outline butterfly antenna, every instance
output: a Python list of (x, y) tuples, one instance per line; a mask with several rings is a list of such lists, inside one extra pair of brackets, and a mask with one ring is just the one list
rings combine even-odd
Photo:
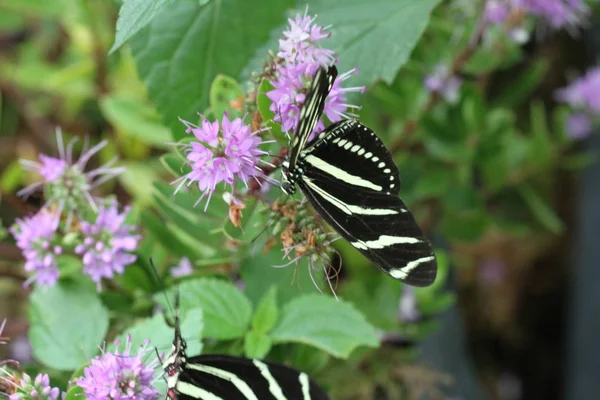
[[(149, 260), (150, 264), (152, 268), (151, 269), (153, 272), (154, 276), (159, 284), (159, 288), (163, 290), (165, 289), (160, 278), (158, 274), (157, 269), (153, 261), (152, 257), (150, 257)], [(171, 315), (175, 315), (175, 313), (174, 308), (173, 308), (169, 299), (169, 297), (165, 292), (165, 297), (166, 303), (170, 312), (171, 312)]]

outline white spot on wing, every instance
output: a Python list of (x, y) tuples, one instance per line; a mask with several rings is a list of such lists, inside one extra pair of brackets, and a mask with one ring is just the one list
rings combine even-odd
[(186, 368), (200, 371), (214, 376), (232, 383), (239, 391), (242, 394), (249, 400), (258, 400), (255, 394), (247, 383), (242, 379), (236, 375), (228, 371), (213, 367), (205, 365), (199, 364), (188, 363)]
[(269, 385), (269, 390), (273, 396), (277, 400), (287, 400), (283, 393), (281, 388), (271, 373), (267, 364), (253, 358), (252, 362), (258, 369)]
[(368, 249), (380, 249), (397, 244), (413, 244), (422, 242), (418, 239), (413, 237), (405, 237), (395, 236), (381, 235), (377, 240), (367, 241), (359, 241), (350, 243), (356, 248), (365, 250)]
[(350, 174), (342, 169), (330, 164), (323, 160), (313, 155), (310, 155), (305, 158), (305, 162), (309, 163), (314, 167), (331, 175), (337, 177), (335, 178), (341, 181), (354, 186), (358, 186), (367, 188), (372, 189), (377, 191), (381, 191), (382, 187), (371, 182), (358, 176)]
[(390, 270), (389, 273), (393, 278), (398, 279), (406, 279), (411, 271), (418, 267), (420, 264), (435, 260), (434, 259), (434, 256), (425, 257), (412, 261), (408, 262), (403, 268), (399, 268)]
[(354, 214), (365, 215), (393, 215), (398, 214), (398, 211), (391, 209), (387, 209), (363, 208), (359, 206), (348, 204), (330, 194), (316, 185), (310, 178), (303, 176), (301, 180), (311, 188), (314, 192), (346, 214), (350, 215)]

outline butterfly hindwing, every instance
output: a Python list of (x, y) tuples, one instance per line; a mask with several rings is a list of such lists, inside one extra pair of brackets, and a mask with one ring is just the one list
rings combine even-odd
[(298, 166), (303, 172), (298, 184), (317, 211), (336, 231), (382, 270), (395, 278), (416, 286), (427, 286), (435, 280), (437, 267), (431, 244), (423, 235), (414, 218), (403, 202), (397, 197), (400, 184), (398, 171), (389, 152), (374, 132), (355, 120), (347, 120), (329, 126), (314, 144), (301, 153)]
[[(186, 388), (190, 389), (190, 393), (198, 387), (216, 397), (206, 397), (206, 399), (241, 400), (257, 399), (264, 400), (328, 400), (327, 395), (304, 373), (286, 366), (253, 359), (221, 355), (201, 355), (188, 360), (187, 367), (179, 378), (178, 387), (182, 389)], [(190, 400), (204, 397), (186, 396), (183, 392), (180, 400)]]

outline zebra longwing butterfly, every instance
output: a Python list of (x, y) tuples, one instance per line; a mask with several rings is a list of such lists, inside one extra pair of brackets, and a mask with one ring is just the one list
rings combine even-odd
[(307, 144), (308, 138), (323, 112), (325, 101), (337, 75), (336, 67), (332, 66), (327, 69), (321, 67), (317, 72), (300, 113), (300, 118), (287, 160), (283, 162), (284, 172), (282, 190), (289, 195), (295, 193), (297, 184), (317, 212), (342, 236), (379, 268), (394, 278), (415, 286), (428, 286), (435, 280), (437, 269), (436, 259), (430, 243), (424, 236), (411, 213), (398, 195), (401, 184), (398, 170), (390, 153), (373, 131), (355, 119), (342, 120), (329, 126), (311, 143)]
[(171, 351), (164, 361), (162, 366), (164, 370), (168, 387), (166, 400), (319, 400), (328, 400), (326, 393), (306, 374), (290, 367), (253, 359), (216, 354), (198, 355), (188, 359), (185, 352), (186, 348), (186, 343), (181, 334), (178, 316), (175, 316), (175, 335)]

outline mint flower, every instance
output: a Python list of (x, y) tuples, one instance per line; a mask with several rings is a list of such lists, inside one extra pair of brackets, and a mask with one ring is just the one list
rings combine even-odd
[(487, 21), (493, 24), (499, 24), (508, 25), (514, 37), (523, 37), (523, 34), (514, 35), (514, 33), (524, 30), (518, 25), (522, 24), (522, 15), (529, 15), (539, 19), (553, 29), (570, 28), (582, 25), (585, 21), (590, 11), (584, 0), (490, 0), (486, 3), (485, 16)]
[(118, 348), (120, 341), (113, 342), (117, 347), (113, 354), (102, 349), (102, 355), (92, 359), (89, 366), (84, 369), (84, 376), (76, 379), (76, 384), (83, 389), (88, 400), (153, 400), (159, 398), (159, 392), (152, 386), (155, 369), (160, 362), (155, 357), (149, 364), (143, 360), (146, 355), (154, 351), (148, 348), (149, 340), (145, 341), (138, 351), (137, 355), (131, 355), (131, 338), (128, 334), (124, 350), (121, 354)]
[(9, 396), (9, 400), (57, 400), (61, 393), (59, 388), (50, 386), (49, 378), (47, 374), (38, 374), (34, 380), (32, 381), (30, 376), (23, 372), (22, 378), (15, 384), (15, 392)]
[(172, 277), (177, 278), (190, 275), (193, 273), (193, 266), (190, 260), (186, 257), (182, 257), (180, 260), (179, 264), (173, 267), (169, 271)]
[(134, 233), (136, 226), (125, 224), (125, 218), (130, 209), (126, 207), (123, 213), (119, 213), (117, 203), (112, 204), (101, 208), (94, 223), (80, 222), (80, 230), (84, 238), (82, 243), (76, 246), (75, 253), (82, 256), (83, 266), (83, 272), (91, 277), (97, 284), (99, 291), (102, 278), (112, 279), (115, 273), (122, 274), (125, 267), (136, 260), (136, 256), (130, 253), (136, 249), (141, 236)]
[(232, 187), (236, 179), (241, 180), (247, 187), (250, 179), (254, 179), (262, 173), (258, 166), (261, 156), (268, 153), (259, 149), (260, 145), (269, 141), (263, 142), (258, 134), (264, 130), (254, 131), (239, 118), (230, 121), (226, 112), (221, 121), (210, 122), (204, 118), (201, 126), (194, 125), (189, 122), (182, 120), (187, 128), (186, 133), (192, 133), (197, 140), (184, 145), (184, 150), (189, 165), (192, 171), (177, 179), (172, 183), (178, 183), (175, 194), (183, 187), (188, 187), (193, 184), (197, 185), (202, 194), (196, 204), (206, 197), (205, 211), (207, 208), (211, 197), (219, 183)]
[[(336, 59), (335, 54), (332, 50), (322, 49), (316, 46), (319, 41), (331, 35), (325, 32), (329, 27), (322, 27), (314, 23), (316, 17), (308, 17), (305, 12), (303, 16), (299, 14), (293, 19), (289, 19), (289, 29), (283, 32), (283, 36), (280, 40), (279, 59), (275, 61), (275, 71), (269, 82), (274, 86), (273, 90), (267, 92), (267, 96), (272, 102), (270, 109), (275, 115), (274, 120), (282, 125), (284, 131), (294, 131), (298, 122), (300, 109), (304, 101), (311, 84), (312, 79), (319, 67), (333, 63)], [(360, 107), (347, 103), (347, 93), (356, 92), (364, 92), (365, 86), (343, 88), (340, 84), (359, 72), (356, 68), (338, 76), (324, 106), (324, 113), (331, 122), (336, 122), (356, 115), (347, 109), (357, 109)], [(312, 132), (321, 132), (325, 126), (320, 120)]]
[(435, 67), (434, 71), (425, 77), (424, 82), (424, 86), (429, 92), (436, 93), (449, 103), (455, 103), (459, 100), (460, 88), (462, 84), (461, 79), (454, 75), (450, 75), (450, 70), (444, 65), (440, 64)]
[(57, 217), (52, 213), (42, 208), (37, 214), (23, 219), (17, 219), (14, 224), (9, 230), (15, 239), (17, 245), (21, 250), (26, 261), (24, 267), (27, 272), (33, 273), (32, 277), (26, 281), (25, 285), (29, 285), (32, 280), (43, 286), (54, 286), (60, 275), (57, 265), (56, 259), (63, 251), (57, 231), (59, 222)]
[(600, 67), (593, 67), (585, 75), (573, 81), (566, 87), (559, 90), (555, 93), (555, 97), (558, 101), (566, 104), (573, 108), (573, 112), (569, 117), (566, 123), (566, 128), (569, 135), (575, 139), (581, 139), (587, 137), (591, 131), (593, 122), (600, 114)]
[(108, 141), (103, 141), (88, 150), (86, 144), (79, 160), (73, 160), (73, 147), (77, 139), (70, 140), (65, 149), (61, 131), (57, 130), (56, 134), (59, 154), (59, 158), (48, 156), (43, 154), (39, 154), (39, 162), (28, 160), (19, 160), (25, 169), (36, 172), (44, 179), (19, 191), (18, 195), (26, 197), (37, 190), (43, 189), (46, 197), (46, 205), (56, 207), (61, 215), (63, 211), (67, 213), (67, 225), (69, 227), (74, 214), (81, 216), (83, 211), (90, 208), (97, 209), (96, 201), (91, 193), (92, 190), (108, 180), (118, 175), (124, 171), (124, 167), (113, 167), (116, 158), (98, 168), (87, 171), (85, 170), (90, 158), (107, 145)]

